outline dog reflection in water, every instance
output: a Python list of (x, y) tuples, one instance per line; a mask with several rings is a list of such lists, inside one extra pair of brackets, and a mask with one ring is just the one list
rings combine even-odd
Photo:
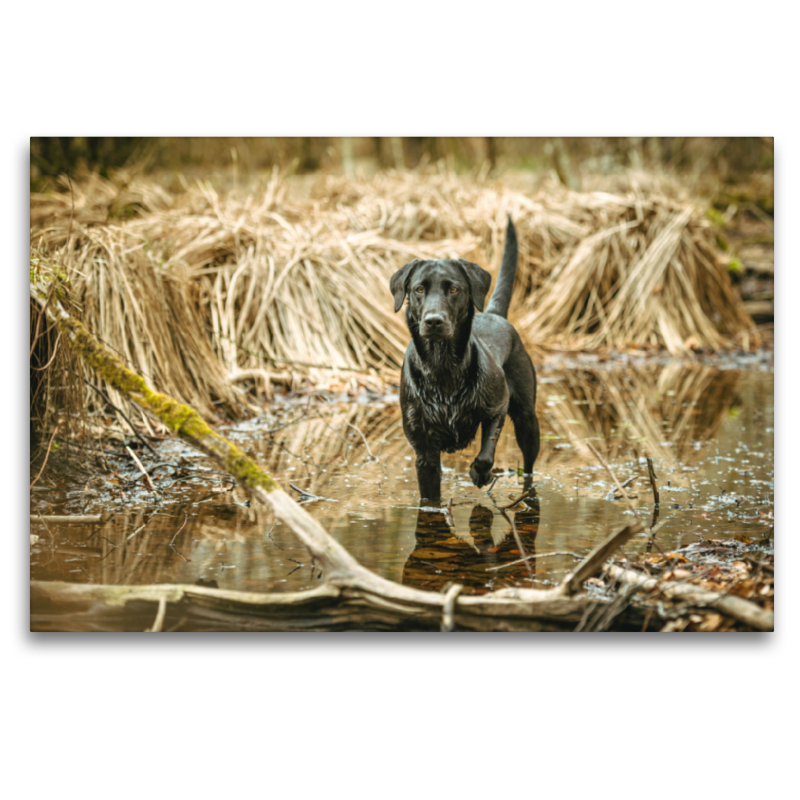
[[(449, 583), (459, 583), (474, 592), (480, 593), (512, 586), (530, 585), (529, 573), (524, 562), (495, 571), (490, 569), (523, 558), (508, 521), (499, 513), (479, 504), (473, 507), (469, 521), (469, 535), (450, 527), (444, 514), (438, 511), (419, 509), (415, 534), (416, 544), (404, 567), (402, 584), (425, 590), (440, 591)], [(540, 501), (532, 490), (527, 499), (506, 513), (513, 520), (526, 555), (534, 555), (540, 516)], [(528, 562), (535, 574), (535, 559)]]

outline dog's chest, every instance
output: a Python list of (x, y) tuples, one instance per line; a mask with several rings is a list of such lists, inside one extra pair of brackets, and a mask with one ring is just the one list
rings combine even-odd
[(421, 426), (427, 439), (443, 452), (454, 452), (466, 448), (474, 439), (482, 421), (481, 414), (469, 395), (457, 397), (439, 395), (435, 390), (423, 393), (418, 408)]

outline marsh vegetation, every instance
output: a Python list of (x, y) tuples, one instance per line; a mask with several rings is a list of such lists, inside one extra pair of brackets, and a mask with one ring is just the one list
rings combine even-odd
[[(460, 171), (452, 159), (419, 167), (300, 175), (287, 166), (247, 177), (239, 160), (235, 177), (177, 181), (133, 167), (59, 177), (31, 194), (31, 278), (154, 389), (191, 406), (264, 468), (364, 567), (395, 584), (445, 595), (456, 584), (463, 596), (558, 588), (600, 541), (639, 518), (646, 524), (615, 553), (617, 569), (634, 567), (660, 583), (637, 593), (610, 568), (588, 579), (581, 590), (585, 603), (554, 628), (742, 630), (747, 623), (695, 601), (666, 597), (664, 587), (675, 583), (745, 598), (767, 611), (772, 609), (773, 383), (770, 323), (752, 316), (739, 291), (750, 281), (769, 294), (772, 214), (761, 194), (704, 197), (677, 171), (628, 169), (607, 175), (587, 174), (555, 147), (554, 167), (534, 172)], [(327, 584), (319, 564), (268, 507), (259, 506), (218, 464), (174, 439), (169, 427), (80, 357), (36, 302), (31, 303), (31, 573), (39, 600), (32, 607), (32, 626), (43, 629), (142, 629), (150, 625), (159, 600), (133, 599), (127, 613), (86, 617), (62, 596), (48, 599), (47, 582), (120, 587), (199, 584), (206, 592), (307, 592)], [(535, 492), (511, 510), (503, 508), (520, 495), (513, 435), (506, 430), (497, 449), (497, 479), (488, 493), (472, 487), (467, 477), (470, 451), (445, 457), (443, 495), (451, 501), (440, 510), (418, 508), (411, 450), (403, 437), (395, 386), (408, 335), (388, 293), (388, 276), (409, 258), (464, 257), (497, 273), (507, 213), (515, 220), (521, 249), (512, 316), (537, 364), (543, 447), (536, 465)], [(168, 602), (159, 629), (236, 628), (236, 613), (214, 619)], [(364, 627), (404, 628), (402, 620), (367, 617)], [(647, 460), (655, 469), (660, 502), (656, 505)], [(312, 614), (299, 627), (326, 627)], [(620, 493), (602, 462), (626, 488)]]

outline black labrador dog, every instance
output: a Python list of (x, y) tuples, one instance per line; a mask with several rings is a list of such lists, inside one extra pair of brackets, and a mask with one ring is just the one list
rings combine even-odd
[(465, 259), (414, 260), (403, 266), (389, 280), (397, 313), (408, 296), (406, 317), (412, 340), (407, 349), (401, 374), (400, 399), (404, 431), (415, 452), (420, 498), (437, 504), (440, 500), (441, 452), (453, 453), (468, 447), (481, 427), (481, 448), (470, 469), (470, 477), (477, 488), (490, 484), (497, 440), (508, 413), (514, 423), (516, 438), (523, 455), (526, 490), (530, 488), (532, 471), (540, 446), (539, 424), (535, 414), (536, 380), (533, 365), (516, 330), (506, 319), (516, 273), (517, 257), (516, 231), (509, 217), (504, 251), (497, 284), (485, 312), (477, 315), (475, 309), (482, 311), (491, 281), (490, 273)]

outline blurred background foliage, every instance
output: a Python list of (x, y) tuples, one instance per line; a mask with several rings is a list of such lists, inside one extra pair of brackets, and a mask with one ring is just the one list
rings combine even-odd
[[(715, 187), (745, 183), (753, 174), (771, 171), (774, 165), (773, 137), (399, 137), (61, 137), (31, 137), (31, 189), (42, 190), (58, 175), (95, 171), (106, 177), (116, 168), (137, 165), (146, 173), (188, 174), (227, 170), (240, 181), (276, 166), (292, 166), (299, 174), (320, 170), (346, 173), (392, 168), (413, 169), (442, 159), (455, 171), (485, 168), (492, 172), (515, 171), (554, 172), (560, 181), (571, 189), (580, 189), (585, 175), (610, 174), (630, 169), (669, 170), (695, 182), (702, 176), (714, 176)], [(766, 192), (754, 199), (769, 214), (772, 210)]]

